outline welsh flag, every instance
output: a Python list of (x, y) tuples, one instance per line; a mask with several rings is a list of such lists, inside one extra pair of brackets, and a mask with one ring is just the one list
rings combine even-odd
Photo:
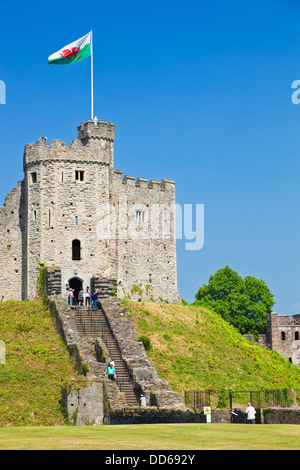
[(58, 51), (48, 57), (48, 64), (52, 64), (65, 65), (74, 63), (82, 60), (88, 57), (92, 54), (91, 41), (91, 32), (79, 39), (64, 47)]

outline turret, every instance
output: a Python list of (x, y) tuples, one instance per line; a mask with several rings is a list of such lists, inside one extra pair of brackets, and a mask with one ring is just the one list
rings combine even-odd
[(79, 125), (77, 129), (78, 129), (78, 139), (85, 145), (91, 142), (95, 141), (104, 140), (114, 142), (115, 136), (115, 127), (113, 123), (107, 123), (106, 121), (98, 120), (87, 120)]

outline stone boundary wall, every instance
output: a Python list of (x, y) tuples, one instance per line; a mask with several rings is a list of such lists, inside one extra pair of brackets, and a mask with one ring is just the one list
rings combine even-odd
[(262, 410), (263, 420), (263, 424), (300, 424), (300, 409), (292, 408), (268, 408)]
[(103, 424), (104, 410), (103, 383), (103, 379), (83, 379), (81, 384), (75, 381), (66, 386), (62, 384), (61, 391), (61, 400), (66, 414), (70, 423), (77, 426), (84, 425), (99, 425)]
[[(191, 410), (174, 409), (166, 408), (147, 407), (131, 410), (127, 409), (111, 410), (109, 424), (114, 425), (137, 424), (180, 423), (206, 423), (206, 417), (203, 411), (195, 412)], [(213, 423), (231, 423), (231, 414), (229, 410), (212, 410), (211, 421)]]

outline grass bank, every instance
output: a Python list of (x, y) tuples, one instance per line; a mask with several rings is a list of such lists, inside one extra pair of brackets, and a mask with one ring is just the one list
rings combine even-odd
[(146, 344), (151, 344), (148, 352), (159, 373), (160, 377), (168, 380), (174, 389), (183, 393), (186, 390), (212, 388), (219, 389), (223, 388), (235, 390), (251, 390), (285, 388), (300, 388), (300, 368), (293, 365), (276, 352), (263, 349), (247, 340), (233, 327), (222, 319), (219, 315), (200, 307), (144, 302), (129, 302), (127, 306), (136, 325), (139, 335)]
[(0, 302), (0, 338), (5, 344), (5, 364), (0, 364), (0, 425), (59, 425), (65, 423), (59, 403), (60, 397), (60, 382), (62, 378), (69, 378), (74, 376), (73, 364), (61, 339), (56, 330), (49, 311), (38, 301), (32, 302), (27, 301), (21, 302), (7, 301), (9, 302)]

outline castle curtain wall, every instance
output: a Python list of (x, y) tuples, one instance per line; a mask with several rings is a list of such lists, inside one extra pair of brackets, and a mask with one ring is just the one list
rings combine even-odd
[(21, 300), (25, 298), (25, 288), (24, 284), (25, 266), (25, 260), (24, 253), (26, 244), (25, 235), (25, 213), (24, 182), (19, 182), (17, 187), (12, 190), (7, 196), (3, 207), (0, 208), (0, 300)]

